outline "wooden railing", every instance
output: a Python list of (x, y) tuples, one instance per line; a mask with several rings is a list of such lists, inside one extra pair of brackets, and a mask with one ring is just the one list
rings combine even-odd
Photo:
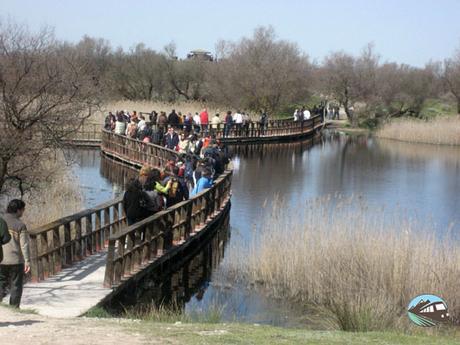
[[(251, 122), (240, 125), (235, 124), (227, 125), (223, 123), (216, 125), (209, 124), (208, 130), (215, 134), (219, 138), (223, 139), (248, 138), (256, 138), (279, 137), (307, 133), (322, 123), (322, 115), (314, 115), (311, 119), (302, 121), (293, 121), (292, 119), (270, 120), (264, 125), (258, 122)], [(75, 136), (71, 141), (76, 143), (101, 142), (103, 133), (111, 133), (108, 131), (101, 131), (104, 125), (100, 124), (89, 123), (84, 125), (81, 130), (77, 132)]]
[(97, 123), (84, 123), (82, 127), (74, 134), (70, 140), (70, 141), (81, 142), (100, 142), (101, 140), (101, 129), (103, 128), (103, 124)]
[(219, 177), (212, 188), (208, 189), (188, 200), (184, 201), (111, 235), (109, 241), (106, 271), (105, 272), (104, 286), (109, 287), (117, 286), (125, 279), (130, 277), (147, 266), (166, 253), (171, 248), (186, 241), (192, 234), (202, 229), (222, 211), (229, 201), (231, 193), (230, 189), (232, 172), (228, 170)]
[(322, 124), (322, 116), (317, 115), (307, 120), (301, 121), (293, 121), (292, 119), (276, 120), (271, 120), (263, 125), (257, 121), (239, 125), (235, 124), (227, 125), (222, 123), (217, 125), (209, 125), (209, 130), (215, 134), (217, 138), (255, 138), (262, 137), (279, 137), (298, 134), (307, 133), (311, 131), (319, 125)]
[(85, 210), (73, 215), (59, 219), (51, 223), (29, 231), (30, 237), (31, 261), (31, 269), (32, 281), (36, 282), (47, 278), (56, 274), (64, 268), (68, 267), (90, 255), (97, 253), (107, 247), (110, 234), (117, 231), (126, 224), (121, 197), (90, 209)]
[[(116, 232), (111, 233), (109, 242), (104, 284), (107, 288), (118, 285), (121, 281), (151, 263), (173, 246), (187, 240), (193, 232), (200, 230), (211, 220), (220, 213), (229, 201), (232, 171), (226, 170), (214, 183), (213, 187), (186, 201), (181, 202), (142, 221)], [(158, 167), (164, 166), (168, 158), (179, 155), (176, 152), (156, 145), (143, 143), (136, 140), (107, 131), (103, 131), (102, 138), (101, 150), (117, 158), (135, 165), (147, 164)]]
[(168, 159), (172, 157), (176, 157), (178, 154), (177, 152), (157, 145), (144, 143), (138, 140), (134, 139), (108, 131), (102, 129), (102, 137), (101, 150), (106, 153), (123, 157), (123, 159), (133, 164), (140, 165), (145, 164), (156, 167), (164, 167)]

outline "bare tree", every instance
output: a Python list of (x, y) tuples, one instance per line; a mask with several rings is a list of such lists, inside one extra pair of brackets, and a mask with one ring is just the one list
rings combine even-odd
[(163, 59), (161, 55), (152, 49), (146, 48), (144, 44), (138, 44), (128, 52), (124, 52), (121, 48), (113, 56), (111, 79), (110, 81), (118, 94), (130, 100), (148, 100), (168, 98), (170, 94), (165, 72), (161, 65)]
[(48, 177), (41, 170), (42, 164), (54, 150), (62, 147), (63, 140), (76, 131), (90, 114), (89, 109), (98, 105), (99, 93), (97, 86), (98, 77), (82, 57), (77, 49), (69, 49), (55, 40), (53, 31), (47, 28), (33, 35), (24, 27), (9, 23), (0, 23), (0, 126), (2, 133), (0, 140), (0, 194), (17, 187), (23, 193)]
[(205, 88), (206, 68), (210, 62), (199, 59), (185, 60), (178, 60), (176, 53), (176, 47), (173, 42), (165, 46), (162, 62), (166, 72), (166, 77), (172, 89), (176, 92), (179, 97), (183, 97), (187, 100), (202, 100), (205, 93)]
[(396, 63), (385, 63), (377, 70), (377, 83), (376, 88), (377, 92), (377, 96), (370, 108), (376, 113), (376, 117), (382, 117), (387, 118), (405, 116), (403, 115), (419, 116), (426, 100), (430, 97), (436, 94), (437, 84), (435, 69), (436, 65), (428, 65), (422, 69), (409, 66), (404, 64), (400, 65)]
[(448, 89), (452, 94), (455, 98), (457, 103), (457, 113), (460, 114), (460, 49), (458, 49), (452, 58), (444, 60), (444, 69), (443, 78)]
[(376, 88), (376, 76), (379, 57), (373, 53), (373, 46), (369, 43), (358, 58), (343, 52), (335, 52), (326, 57), (323, 63), (324, 72), (322, 74), (324, 88), (328, 94), (338, 101), (343, 106), (348, 117), (352, 125), (356, 126), (358, 123), (358, 113), (352, 110), (359, 101), (365, 104), (370, 103), (375, 96)]
[(234, 106), (256, 110), (265, 109), (274, 112), (291, 103), (305, 101), (309, 94), (309, 78), (311, 74), (311, 65), (306, 55), (302, 54), (296, 44), (281, 40), (276, 40), (273, 28), (258, 27), (251, 38), (244, 38), (237, 43), (227, 42), (218, 43), (220, 58), (210, 72), (210, 91), (217, 102), (230, 103)]

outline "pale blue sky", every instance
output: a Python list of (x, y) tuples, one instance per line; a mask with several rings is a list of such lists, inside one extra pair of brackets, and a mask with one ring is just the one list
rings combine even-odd
[(422, 66), (431, 59), (438, 60), (450, 56), (460, 45), (460, 0), (371, 0), (321, 1), (225, 0), (150, 1), (144, 0), (118, 1), (76, 0), (72, 1), (44, 0), (0, 0), (0, 14), (3, 18), (10, 17), (18, 22), (27, 24), (34, 30), (45, 24), (55, 27), (57, 38), (78, 41), (84, 34), (108, 39), (114, 47), (121, 46), (127, 49), (142, 41), (148, 46), (160, 51), (169, 41), (176, 41), (179, 57), (184, 57), (189, 50), (200, 48), (214, 52), (215, 43), (220, 39), (236, 40), (242, 37), (251, 35), (254, 28), (260, 25), (273, 25), (278, 37), (297, 42), (302, 50), (315, 59), (320, 60), (331, 51), (342, 50), (356, 54), (369, 42), (373, 42), (382, 59)]

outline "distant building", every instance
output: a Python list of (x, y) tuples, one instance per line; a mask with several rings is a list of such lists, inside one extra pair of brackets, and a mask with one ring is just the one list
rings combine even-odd
[(210, 52), (203, 50), (198, 49), (196, 50), (190, 51), (187, 55), (187, 59), (200, 59), (206, 61), (212, 61), (214, 60), (212, 55)]

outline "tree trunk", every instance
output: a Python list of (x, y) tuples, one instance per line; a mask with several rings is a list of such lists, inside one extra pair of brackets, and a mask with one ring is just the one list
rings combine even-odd
[(458, 97), (457, 100), (457, 114), (460, 115), (460, 97)]

